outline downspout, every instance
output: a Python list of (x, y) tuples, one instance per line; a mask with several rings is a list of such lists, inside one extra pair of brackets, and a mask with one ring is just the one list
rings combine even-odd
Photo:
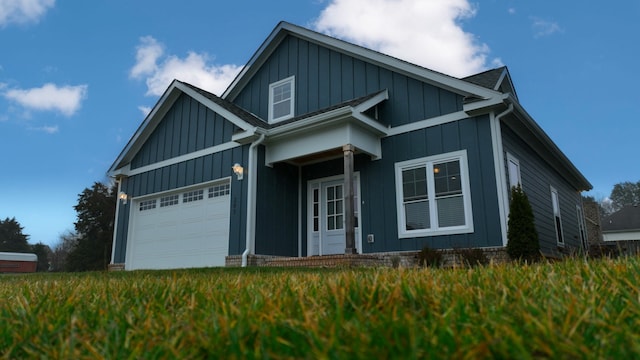
[(249, 149), (248, 162), (248, 172), (249, 182), (247, 192), (247, 209), (246, 232), (246, 243), (244, 252), (242, 254), (242, 267), (247, 267), (247, 258), (251, 250), (251, 245), (254, 240), (255, 236), (256, 201), (255, 197), (257, 184), (257, 146), (263, 142), (265, 138), (265, 134), (263, 132), (257, 140), (252, 143)]
[(505, 188), (506, 180), (504, 157), (504, 152), (502, 144), (501, 129), (500, 122), (503, 117), (513, 112), (514, 108), (513, 102), (511, 100), (507, 109), (494, 117), (494, 123), (495, 129), (493, 132), (496, 137), (496, 152), (495, 156), (499, 162), (496, 169), (496, 173), (497, 185), (497, 192), (500, 203), (499, 207), (501, 215), (500, 220), (503, 236), (503, 245), (506, 246), (507, 220), (509, 213), (508, 195)]

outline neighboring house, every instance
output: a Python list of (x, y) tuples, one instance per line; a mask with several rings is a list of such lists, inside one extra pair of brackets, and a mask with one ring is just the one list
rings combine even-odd
[[(118, 204), (111, 266), (129, 269), (224, 266), (226, 257), (262, 255), (304, 257), (316, 255), (416, 251), (426, 246), (439, 249), (470, 248), (503, 249), (506, 245), (510, 187), (520, 182), (532, 205), (542, 250), (549, 257), (585, 246), (585, 229), (580, 192), (592, 186), (520, 105), (507, 68), (503, 67), (462, 79), (456, 78), (284, 22), (273, 31), (221, 97), (180, 81), (173, 81), (108, 171), (118, 181), (121, 200)], [(233, 173), (232, 166), (242, 171), (242, 176)]]
[(624, 205), (621, 209), (614, 213), (603, 218), (601, 226), (604, 244), (615, 244), (621, 253), (638, 253), (640, 249), (640, 207), (637, 205)]

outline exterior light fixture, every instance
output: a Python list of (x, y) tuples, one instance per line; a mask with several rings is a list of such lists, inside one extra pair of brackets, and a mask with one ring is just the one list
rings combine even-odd
[(232, 169), (234, 173), (237, 177), (237, 180), (241, 180), (243, 179), (244, 169), (240, 164), (236, 163), (232, 166)]
[(118, 195), (118, 199), (121, 200), (124, 205), (126, 205), (127, 204), (128, 196), (126, 193), (122, 192), (121, 191)]

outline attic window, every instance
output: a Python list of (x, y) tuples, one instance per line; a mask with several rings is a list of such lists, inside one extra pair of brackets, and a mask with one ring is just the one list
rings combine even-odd
[(282, 121), (290, 118), (294, 116), (294, 111), (295, 77), (293, 76), (274, 83), (270, 84), (269, 89), (269, 121), (270, 123)]

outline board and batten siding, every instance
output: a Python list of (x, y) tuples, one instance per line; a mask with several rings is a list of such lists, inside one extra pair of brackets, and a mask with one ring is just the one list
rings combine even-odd
[(196, 100), (183, 93), (178, 98), (156, 127), (151, 135), (131, 161), (131, 169), (134, 169), (225, 143), (230, 142), (232, 136), (239, 128)]
[(298, 209), (298, 197), (299, 167), (285, 163), (277, 163), (270, 167), (265, 165), (265, 147), (260, 145), (257, 160), (259, 165), (256, 200), (256, 220), (255, 253), (264, 255), (293, 256), (298, 256), (298, 236), (299, 232)]
[[(491, 142), (491, 135), (488, 116), (479, 116), (410, 132), (382, 139), (383, 159), (373, 161), (366, 155), (355, 156), (354, 170), (360, 173), (361, 199), (361, 217), (363, 249), (357, 249), (365, 253), (420, 250), (425, 246), (433, 248), (458, 248), (502, 246), (502, 239), (496, 190), (495, 172)], [(456, 151), (467, 149), (471, 198), (473, 211), (474, 232), (467, 234), (443, 235), (399, 239), (396, 208), (395, 163), (407, 160)], [(302, 201), (306, 214), (307, 204), (306, 183), (310, 180), (336, 175), (342, 175), (343, 171), (342, 158), (305, 166), (302, 169), (303, 194)], [(366, 238), (367, 234), (373, 234), (375, 239), (374, 243), (367, 243)], [(307, 217), (303, 215), (303, 230), (307, 227)], [(306, 239), (303, 243), (303, 254), (306, 254)]]
[[(145, 143), (134, 157), (131, 163), (132, 170), (214, 146), (230, 142), (232, 134), (237, 128), (234, 124), (187, 95), (181, 94), (153, 131)], [(136, 174), (122, 179), (121, 190), (131, 198), (138, 198), (153, 194), (170, 191), (232, 176), (231, 166), (235, 163), (248, 164), (248, 145), (244, 145)], [(241, 210), (246, 206), (247, 181), (239, 181), (232, 177), (231, 184), (230, 234), (229, 251), (231, 255), (240, 254), (244, 251), (246, 212)], [(116, 245), (113, 263), (124, 263), (130, 215), (132, 200), (120, 205), (116, 233)]]
[(385, 89), (389, 90), (389, 100), (379, 106), (379, 120), (386, 125), (397, 126), (462, 110), (463, 97), (459, 95), (387, 69), (290, 35), (284, 39), (233, 101), (234, 103), (264, 119), (268, 119), (269, 84), (295, 75), (295, 116), (301, 115), (316, 111)]
[[(568, 182), (541, 157), (508, 127), (503, 122), (501, 129), (505, 163), (508, 167), (507, 152), (518, 159), (520, 165), (521, 185), (529, 200), (534, 214), (535, 224), (540, 243), (541, 251), (547, 255), (558, 254), (558, 249), (551, 195), (551, 187), (555, 188), (558, 192), (560, 207), (563, 236), (566, 250), (580, 248), (581, 244), (576, 205), (582, 206), (580, 192)], [(508, 168), (504, 169), (508, 175)]]

